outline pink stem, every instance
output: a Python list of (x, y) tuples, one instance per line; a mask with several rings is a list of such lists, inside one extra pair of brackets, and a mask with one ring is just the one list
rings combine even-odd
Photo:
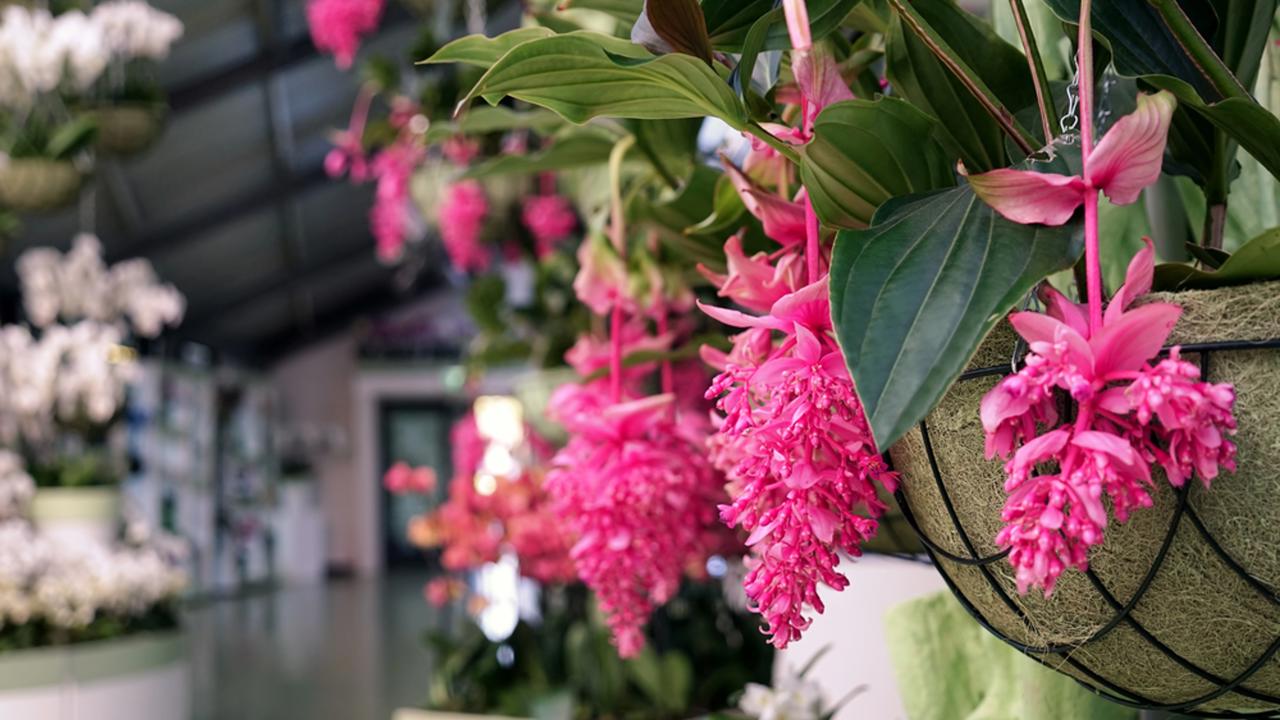
[[(820, 279), (820, 265), (821, 255), (819, 222), (811, 200), (806, 190), (804, 204), (806, 239), (806, 246), (805, 255), (807, 268), (808, 284), (814, 284)], [(812, 123), (809, 110), (809, 100), (802, 95), (800, 106), (801, 110), (803, 135), (807, 141), (812, 135)]]
[(363, 137), (374, 93), (370, 85), (366, 84), (361, 86), (360, 90), (353, 108), (351, 120), (349, 126), (349, 131), (356, 140), (361, 140)]
[[(673, 371), (672, 364), (669, 358), (663, 360), (660, 371), (661, 373), (661, 390), (663, 394), (669, 394), (673, 392)], [(657, 310), (657, 331), (660, 337), (665, 336), (669, 331), (669, 319), (667, 310), (665, 306), (660, 306)]]
[(610, 383), (611, 395), (613, 403), (620, 403), (622, 396), (622, 375), (623, 353), (622, 333), (623, 317), (622, 300), (616, 301), (611, 312), (610, 333), (611, 348), (610, 361)]
[(1099, 196), (1090, 179), (1089, 162), (1093, 147), (1093, 84), (1091, 16), (1091, 0), (1081, 0), (1080, 11), (1077, 68), (1082, 159), (1081, 173), (1086, 186), (1085, 203), (1085, 254), (1090, 333), (1095, 336), (1102, 328), (1102, 287), (1099, 240), (1098, 211)]
[(545, 195), (551, 195), (555, 194), (556, 188), (556, 178), (554, 173), (548, 172), (544, 172), (539, 176), (540, 194)]

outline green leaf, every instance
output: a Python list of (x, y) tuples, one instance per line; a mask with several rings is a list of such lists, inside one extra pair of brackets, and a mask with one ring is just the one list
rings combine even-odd
[(728, 177), (722, 175), (717, 181), (714, 192), (711, 214), (700, 222), (685, 229), (685, 234), (696, 235), (706, 235), (723, 238), (731, 234), (741, 226), (741, 219), (746, 213), (746, 209), (736, 189)]
[(853, 100), (834, 104), (826, 108), (815, 121), (813, 140), (803, 148), (802, 178), (820, 218), (827, 226), (850, 229), (863, 228), (869, 224), (877, 208), (893, 197), (954, 186), (954, 156), (944, 150), (937, 140), (939, 129), (932, 118), (899, 98), (883, 98), (877, 101)]
[(585, 32), (533, 40), (517, 46), (495, 63), (465, 98), (464, 104), (481, 95), (493, 105), (506, 95), (553, 110), (572, 122), (581, 123), (599, 116), (644, 119), (668, 119), (716, 116), (740, 131), (747, 123), (745, 108), (722, 78), (700, 60), (680, 53), (657, 57), (627, 42), (629, 57), (614, 52), (612, 48), (619, 42), (616, 38)]
[(1215, 271), (1200, 270), (1189, 264), (1173, 263), (1158, 265), (1155, 271), (1154, 287), (1159, 290), (1210, 289), (1261, 281), (1280, 279), (1280, 228), (1273, 228), (1245, 244), (1222, 263), (1221, 267)]
[(699, 118), (675, 120), (638, 120), (633, 124), (638, 148), (650, 161), (669, 185), (673, 187), (679, 184), (679, 179), (687, 177), (692, 172), (697, 153), (697, 137), (703, 121)]
[(56, 160), (61, 160), (70, 158), (93, 142), (97, 132), (96, 118), (87, 114), (78, 116), (66, 123), (56, 128), (50, 136), (45, 148), (47, 156)]
[(1193, 258), (1205, 266), (1213, 270), (1219, 269), (1229, 258), (1231, 254), (1225, 251), (1214, 248), (1204, 247), (1194, 243), (1185, 243), (1186, 252)]
[(417, 64), (459, 63), (487, 69), (512, 49), (528, 41), (550, 37), (555, 35), (554, 31), (543, 27), (529, 27), (510, 31), (494, 37), (476, 34), (462, 37), (443, 46), (435, 53)]
[[(772, 0), (703, 0), (702, 5), (711, 41), (715, 48), (731, 52), (742, 52), (743, 46), (753, 25), (765, 16), (773, 14), (776, 3)], [(813, 41), (819, 41), (839, 28), (845, 19), (861, 0), (808, 0), (807, 5)], [(779, 22), (783, 14), (779, 11), (769, 25), (762, 50), (785, 50), (791, 48), (790, 38), (784, 23)]]
[(556, 114), (541, 108), (525, 111), (518, 111), (502, 106), (483, 106), (470, 109), (455, 121), (433, 121), (424, 139), (429, 144), (434, 144), (459, 134), (468, 135), (482, 135), (490, 133), (524, 129), (532, 130), (541, 134), (547, 134), (564, 126), (564, 121)]
[(644, 14), (654, 32), (677, 52), (697, 57), (710, 65), (712, 61), (712, 49), (705, 19), (697, 0), (646, 0)]
[(886, 449), (928, 414), (963, 369), (984, 337), (1038, 282), (1054, 272), (1071, 267), (1083, 251), (1078, 222), (1055, 228), (1015, 224), (1000, 217), (965, 185), (929, 195), (895, 199), (881, 207), (870, 229), (838, 233), (830, 273), (833, 323), (879, 448)]
[(560, 139), (545, 149), (528, 155), (500, 155), (472, 166), (463, 174), (462, 178), (475, 179), (505, 175), (524, 175), (553, 170), (561, 170), (606, 163), (616, 140), (599, 133), (580, 132)]
[(1014, 112), (1035, 103), (1034, 88), (1025, 58), (1020, 51), (1001, 39), (990, 27), (947, 0), (891, 0), (896, 12), (886, 42), (887, 74), (895, 90), (914, 105), (942, 122), (941, 142), (955, 155), (959, 156), (970, 172), (983, 172), (1008, 165), (1004, 141), (1006, 131), (1020, 139), (1028, 151), (1039, 147), (1043, 141), (1015, 119)]

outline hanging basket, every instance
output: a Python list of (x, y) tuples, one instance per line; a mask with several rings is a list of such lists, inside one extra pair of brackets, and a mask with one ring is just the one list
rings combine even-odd
[(96, 108), (93, 113), (97, 126), (96, 146), (106, 155), (127, 156), (138, 154), (150, 147), (161, 134), (167, 115), (167, 107), (160, 103), (124, 103)]
[(891, 449), (891, 456), (902, 477), (899, 499), (907, 518), (928, 548), (941, 574), (964, 606), (985, 627), (1023, 652), (1123, 704), (1208, 717), (1274, 717), (1280, 702), (1280, 362), (1280, 281), (1235, 288), (1150, 296), (1180, 304), (1185, 311), (1169, 342), (1182, 346), (1184, 360), (1198, 361), (1207, 380), (1234, 383), (1237, 392), (1238, 472), (1221, 474), (1208, 491), (1195, 479), (1175, 491), (1156, 470), (1153, 508), (1136, 510), (1127, 523), (1110, 523), (1105, 543), (1091, 551), (1089, 572), (1065, 570), (1049, 600), (1036, 591), (1020, 596), (1006, 554), (994, 545), (1005, 497), (1002, 462), (985, 460), (979, 401), (1009, 370), (1017, 339), (1007, 324), (1000, 325), (980, 348), (972, 364), (929, 417)]
[(64, 208), (73, 204), (78, 196), (84, 177), (70, 160), (55, 160), (37, 157), (24, 158), (10, 158), (6, 163), (0, 164), (0, 204), (19, 212), (47, 212)]

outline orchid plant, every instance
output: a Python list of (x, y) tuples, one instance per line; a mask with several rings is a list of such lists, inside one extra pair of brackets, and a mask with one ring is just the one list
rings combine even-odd
[[(568, 15), (532, 2), (525, 27), (494, 37), (471, 35), (442, 46), (424, 62), (480, 69), (450, 120), (439, 121), (416, 142), (427, 145), (475, 139), (467, 125), (506, 132), (539, 126), (536, 164), (484, 157), (492, 141), (467, 158), (467, 176), (555, 170), (561, 179), (594, 167), (594, 181), (576, 185), (582, 228), (574, 293), (599, 318), (568, 357), (584, 380), (559, 391), (554, 409), (572, 436), (549, 482), (573, 535), (579, 572), (600, 594), (621, 649), (635, 651), (635, 627), (664, 596), (696, 541), (671, 525), (677, 507), (685, 529), (704, 523), (703, 504), (720, 502), (720, 520), (741, 533), (750, 569), (744, 589), (777, 647), (796, 639), (822, 609), (819, 586), (845, 587), (839, 555), (858, 556), (897, 481), (880, 454), (925, 417), (963, 370), (993, 326), (1007, 318), (1031, 346), (1023, 366), (995, 389), (980, 408), (990, 454), (1008, 456), (1008, 503), (999, 544), (1010, 548), (1020, 587), (1049, 590), (1066, 567), (1083, 567), (1110, 520), (1149, 503), (1156, 469), (1178, 486), (1194, 476), (1207, 483), (1234, 464), (1232, 388), (1204, 382), (1176, 350), (1158, 357), (1179, 312), (1175, 305), (1142, 300), (1146, 292), (1280, 279), (1279, 228), (1244, 243), (1232, 230), (1260, 207), (1227, 200), (1238, 164), (1271, 190), (1262, 215), (1279, 218), (1280, 129), (1271, 77), (1278, 60), (1275, 0), (1256, 0), (1189, 17), (1178, 2), (1044, 0), (992, 2), (1001, 30), (947, 0), (629, 0), (601, 5), (578, 2)], [(706, 428), (658, 366), (688, 358), (695, 350), (716, 373), (698, 392), (716, 405)], [(468, 230), (479, 212), (478, 191), (454, 189), (444, 204), (455, 232)], [(1203, 213), (1169, 201), (1170, 186), (1199, 203)], [(1009, 313), (1035, 297), (1045, 310)], [(679, 493), (652, 494), (659, 477)], [(564, 122), (541, 126), (547, 110)]]

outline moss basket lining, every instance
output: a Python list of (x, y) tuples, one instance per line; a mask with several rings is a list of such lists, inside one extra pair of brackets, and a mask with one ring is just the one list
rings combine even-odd
[(1122, 704), (1210, 717), (1274, 717), (1280, 701), (1280, 513), (1280, 336), (1280, 281), (1228, 289), (1153, 295), (1147, 300), (1176, 301), (1185, 311), (1169, 342), (1183, 346), (1183, 358), (1200, 363), (1206, 379), (1236, 384), (1239, 472), (1222, 474), (1207, 492), (1196, 479), (1175, 490), (1157, 473), (1153, 508), (1135, 511), (1127, 523), (1110, 523), (1105, 544), (1091, 552), (1089, 572), (1066, 570), (1050, 600), (1034, 592), (1020, 597), (1006, 554), (994, 545), (1004, 501), (1002, 462), (985, 460), (979, 400), (1010, 370), (1019, 341), (1005, 322), (981, 346), (973, 362), (933, 413), (890, 450), (894, 466), (903, 476), (898, 501), (947, 582), (964, 607), (988, 629), (1023, 652)]

